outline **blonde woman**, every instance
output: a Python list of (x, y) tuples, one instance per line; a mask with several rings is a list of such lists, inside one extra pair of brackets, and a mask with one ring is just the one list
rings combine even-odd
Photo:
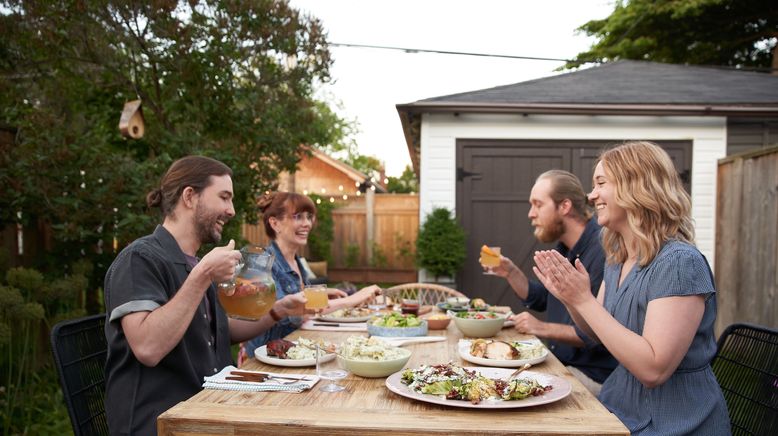
[(588, 273), (579, 261), (572, 265), (555, 251), (536, 252), (534, 271), (550, 292), (563, 302), (578, 325), (592, 338), (602, 343), (620, 363), (603, 385), (599, 399), (624, 422), (633, 435), (660, 435), (683, 434), (730, 435), (730, 425), (725, 401), (709, 364), (716, 350), (713, 328), (716, 315), (715, 291), (712, 274), (705, 258), (695, 247), (690, 200), (667, 153), (655, 144), (648, 142), (628, 142), (602, 153), (593, 175), (593, 189), (589, 197), (596, 207), (598, 223), (603, 227), (603, 247), (607, 256), (602, 287), (596, 298), (589, 290)]

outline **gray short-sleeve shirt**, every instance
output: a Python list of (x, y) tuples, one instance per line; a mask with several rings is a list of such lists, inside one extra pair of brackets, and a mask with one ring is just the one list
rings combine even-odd
[[(227, 317), (216, 301), (216, 291), (213, 285), (209, 287), (180, 343), (154, 367), (145, 366), (136, 359), (122, 330), (121, 319), (128, 314), (141, 311), (152, 311), (170, 301), (183, 284), (192, 268), (173, 236), (163, 226), (157, 226), (153, 234), (138, 239), (123, 250), (114, 261), (106, 274), (105, 285), (105, 304), (108, 317), (105, 328), (108, 350), (106, 366), (106, 383), (105, 406), (111, 434), (156, 434), (156, 417), (180, 401), (185, 400), (200, 391), (204, 376), (211, 375), (232, 363)], [(166, 335), (163, 330), (158, 335)]]

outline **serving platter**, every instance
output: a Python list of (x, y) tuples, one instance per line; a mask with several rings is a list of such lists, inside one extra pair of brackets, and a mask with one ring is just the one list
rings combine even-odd
[(461, 312), (470, 310), (470, 306), (452, 306), (445, 302), (440, 302), (442, 303), (437, 303), (437, 307), (444, 312), (449, 311), (457, 312)]
[[(486, 400), (476, 404), (463, 400), (449, 400), (442, 396), (418, 393), (411, 390), (401, 380), (403, 371), (398, 371), (387, 378), (385, 384), (389, 390), (399, 395), (413, 400), (453, 407), (480, 409), (507, 409), (529, 407), (551, 403), (563, 399), (571, 393), (572, 386), (566, 379), (552, 375), (531, 371), (524, 371), (519, 378), (533, 378), (544, 385), (550, 385), (554, 388), (541, 395), (529, 397), (524, 399), (507, 401), (501, 400)], [(502, 368), (480, 367), (465, 367), (466, 369), (477, 371), (489, 378), (497, 379), (509, 377), (513, 370)]]
[[(306, 359), (283, 359), (268, 355), (267, 352), (266, 345), (256, 348), (254, 353), (256, 358), (260, 361), (272, 365), (286, 367), (295, 367), (316, 366), (316, 358)], [(335, 358), (335, 353), (326, 353), (320, 357), (320, 362), (327, 362)]]
[[(469, 340), (464, 339), (459, 341), (457, 347), (459, 356), (463, 359), (472, 363), (479, 365), (494, 367), (511, 368), (516, 368), (528, 364), (535, 365), (544, 361), (547, 357), (549, 353), (548, 349), (544, 347), (543, 354), (537, 357), (525, 359), (507, 360), (491, 359), (474, 356), (470, 353), (470, 349), (472, 342)], [(522, 341), (525, 342), (535, 342), (540, 343), (540, 341)]]
[(322, 315), (315, 318), (318, 320), (327, 322), (344, 323), (353, 323), (364, 322), (370, 319), (374, 314), (368, 314), (368, 315), (356, 317), (333, 317), (326, 315)]

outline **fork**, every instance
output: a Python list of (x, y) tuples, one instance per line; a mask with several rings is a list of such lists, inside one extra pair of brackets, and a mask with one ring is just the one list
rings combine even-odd
[(286, 377), (279, 375), (264, 373), (259, 373), (243, 371), (231, 371), (229, 376), (225, 378), (228, 380), (257, 382), (261, 383), (270, 380), (275, 380), (282, 384), (290, 384), (302, 381), (310, 381), (309, 377), (303, 377), (299, 378), (293, 377)]
[(526, 363), (526, 364), (514, 371), (507, 379), (508, 382), (514, 378), (519, 374), (532, 366), (530, 363)]

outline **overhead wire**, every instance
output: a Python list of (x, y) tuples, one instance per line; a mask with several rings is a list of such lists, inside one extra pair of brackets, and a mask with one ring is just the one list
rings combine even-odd
[[(541, 57), (480, 53), (413, 48), (389, 46), (330, 42), (329, 45), (334, 47), (363, 48), (402, 51), (408, 53), (430, 53), (452, 55), (458, 55), (501, 58), (529, 60), (549, 61), (570, 63), (576, 61), (571, 59)], [(703, 64), (687, 64), (685, 65), (725, 70), (733, 70), (763, 72), (769, 73), (774, 71), (778, 71), (778, 69), (769, 67), (757, 67)], [(630, 29), (621, 37), (623, 38), (631, 29)]]
[(410, 48), (387, 46), (330, 42), (329, 46), (340, 47), (364, 48), (402, 51), (408, 53), (429, 53), (453, 55), (460, 55), (486, 57), (517, 59), (563, 62), (572, 62), (568, 59), (526, 56), (512, 55), (493, 54), (469, 52), (451, 51), (427, 49)]

